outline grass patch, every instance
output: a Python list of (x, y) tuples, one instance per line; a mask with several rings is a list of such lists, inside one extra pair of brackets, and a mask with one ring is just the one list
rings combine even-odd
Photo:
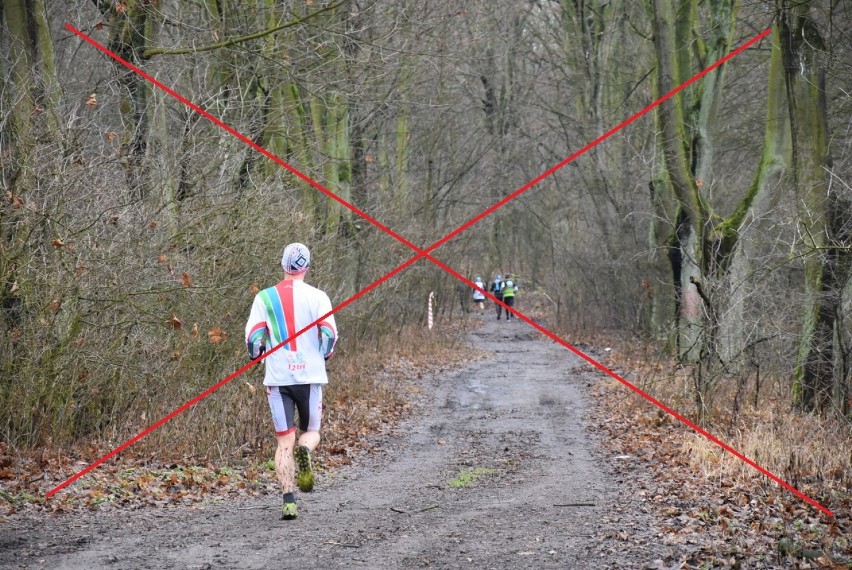
[(25, 504), (40, 504), (44, 503), (44, 497), (40, 495), (35, 495), (27, 492), (13, 493), (3, 490), (5, 489), (0, 488), (0, 498), (12, 505), (18, 506)]
[(468, 469), (462, 471), (453, 479), (447, 484), (453, 488), (463, 488), (473, 486), (483, 477), (492, 475), (496, 472), (492, 468), (480, 467)]

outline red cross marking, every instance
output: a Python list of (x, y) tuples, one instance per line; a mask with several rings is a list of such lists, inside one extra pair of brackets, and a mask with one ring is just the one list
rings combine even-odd
[[(89, 37), (67, 23), (65, 28), (111, 58), (128, 68), (266, 157), (275, 162), (342, 206), (366, 220), (415, 252), (415, 255), (341, 303), (309, 325), (293, 334), (279, 344), (234, 372), (95, 461), (46, 493), (48, 498), (196, 404), (289, 342), (393, 277), (420, 259), (425, 258), (470, 287), (477, 289), (474, 283), (434, 257), (430, 253), (556, 172), (586, 152), (741, 53), (770, 34), (771, 28), (764, 30), (719, 60), (603, 134), (451, 232), (425, 249), (420, 248), (259, 145), (247, 137)], [(656, 399), (516, 309), (512, 307), (512, 312), (525, 322), (684, 424), (733, 455), (828, 516), (835, 517), (830, 510), (666, 405)], [(483, 289), (479, 289), (491, 300), (509, 310), (505, 304)]]

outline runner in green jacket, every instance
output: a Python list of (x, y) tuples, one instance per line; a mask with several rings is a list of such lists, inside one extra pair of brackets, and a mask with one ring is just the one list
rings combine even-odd
[(513, 278), (511, 274), (507, 274), (502, 288), (503, 302), (507, 305), (506, 314), (506, 320), (509, 321), (512, 317), (512, 313), (508, 308), (513, 307), (517, 289)]

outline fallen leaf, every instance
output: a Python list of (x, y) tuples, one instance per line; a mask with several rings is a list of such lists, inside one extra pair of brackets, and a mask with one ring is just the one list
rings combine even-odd
[(175, 330), (180, 330), (182, 326), (182, 325), (181, 321), (174, 315), (169, 319), (165, 321), (164, 320), (164, 324), (170, 326)]
[(160, 254), (158, 258), (159, 263), (164, 264), (168, 263), (168, 259), (167, 255), (163, 254)]
[(227, 339), (227, 335), (221, 328), (217, 327), (213, 327), (208, 333), (208, 338), (211, 343), (217, 343), (222, 342)]
[(194, 323), (194, 324), (192, 328), (192, 335), (194, 338), (198, 336), (199, 332), (199, 328), (197, 323)]
[(256, 387), (251, 384), (252, 383), (246, 382), (245, 383), (252, 394), (255, 394), (256, 392)]
[(57, 249), (61, 248), (65, 246), (65, 244), (61, 239), (57, 238), (52, 241), (52, 245)]
[(181, 284), (185, 287), (189, 288), (192, 287), (192, 281), (190, 275), (186, 272), (185, 271), (182, 275), (181, 280)]
[(157, 222), (156, 220), (152, 220), (148, 225), (148, 228), (153, 230), (154, 229), (157, 227)]
[(85, 103), (87, 107), (92, 108), (96, 107), (97, 105), (97, 98), (96, 93), (91, 93), (88, 97)]
[(58, 313), (61, 307), (61, 301), (57, 299), (54, 299), (50, 304), (50, 309), (53, 314)]
[(248, 290), (252, 295), (256, 295), (260, 290), (258, 284), (256, 283), (252, 283)]

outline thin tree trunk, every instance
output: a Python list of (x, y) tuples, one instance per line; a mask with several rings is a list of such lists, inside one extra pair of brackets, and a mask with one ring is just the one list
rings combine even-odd
[[(119, 81), (123, 88), (120, 109), (125, 129), (129, 130), (129, 135), (122, 137), (122, 151), (126, 161), (126, 174), (131, 196), (135, 199), (142, 199), (147, 195), (151, 187), (145, 162), (150, 124), (148, 106), (151, 86), (141, 77), (118, 62), (114, 62)], [(108, 45), (109, 49), (125, 60), (137, 66), (141, 66), (148, 39), (152, 34), (146, 6), (144, 0), (128, 0), (122, 4), (122, 10), (104, 8), (106, 13), (110, 18), (110, 35)]]

